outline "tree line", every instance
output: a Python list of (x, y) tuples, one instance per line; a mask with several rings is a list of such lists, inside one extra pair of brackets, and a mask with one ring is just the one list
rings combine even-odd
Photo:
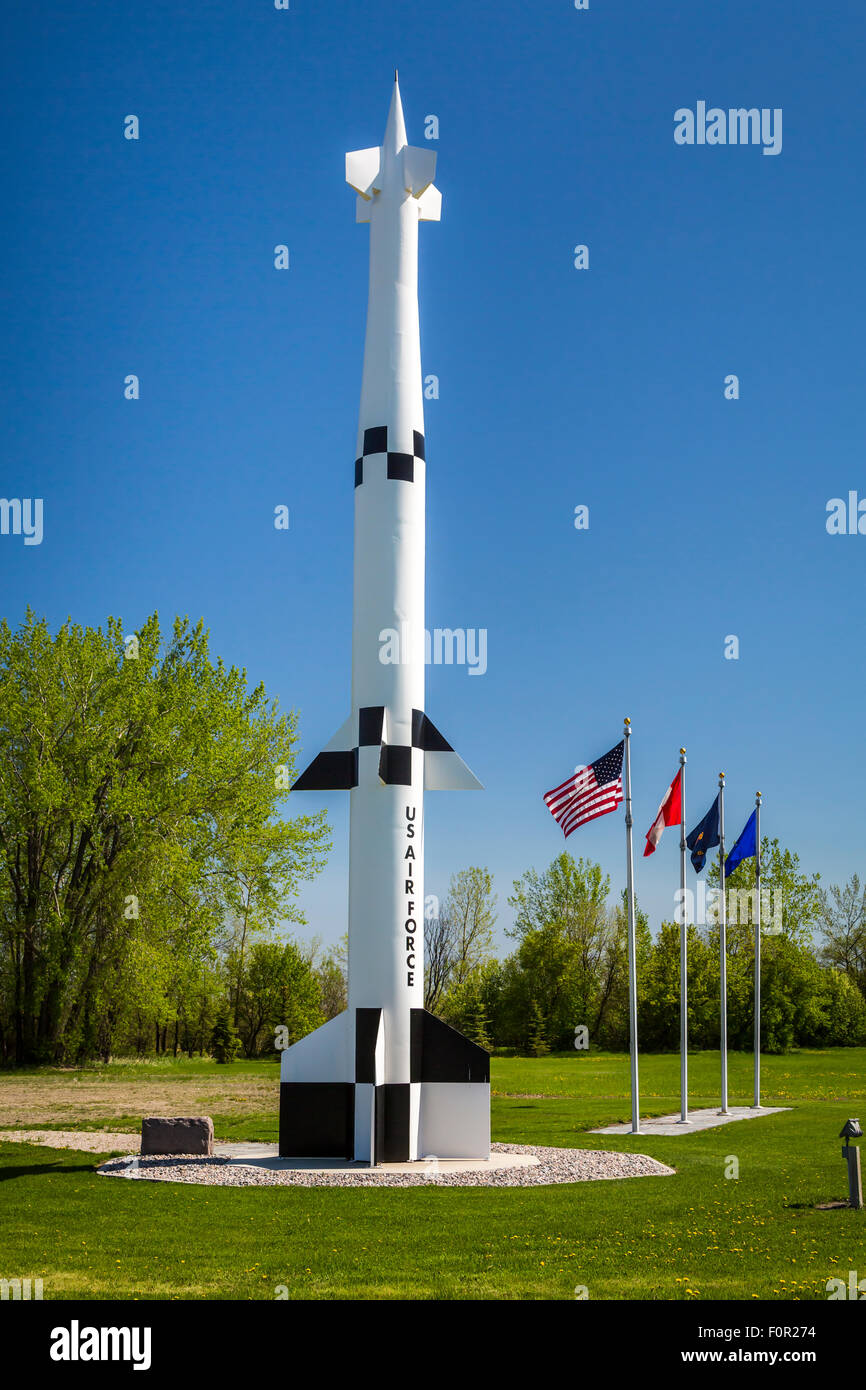
[[(179, 618), (165, 637), (155, 613), (132, 638), (115, 618), (96, 630), (65, 622), (56, 633), (29, 611), (17, 631), (0, 621), (0, 1065), (71, 1064), (123, 1055), (271, 1056), (346, 1008), (346, 942), (330, 950), (289, 937), (305, 924), (297, 906), (298, 886), (321, 870), (331, 847), (324, 814), (287, 817), (285, 804), (294, 774), (298, 716), (282, 712), (242, 671), (211, 656), (206, 630)], [(511, 951), (500, 960), (493, 945), (498, 903), (488, 869), (471, 866), (455, 874), (437, 916), (425, 924), (425, 1006), (483, 1045), (533, 1053), (572, 1048), (581, 1029), (592, 1047), (628, 1047), (628, 1006), (625, 910), (599, 865), (562, 853), (542, 873), (530, 869), (512, 885)], [(765, 1050), (782, 1051), (797, 1045), (851, 1045), (866, 1041), (866, 895), (857, 877), (826, 892), (777, 841), (763, 841), (764, 884), (784, 905), (776, 934), (763, 937), (762, 996)], [(637, 931), (640, 1042), (648, 1051), (679, 1047), (679, 927), (664, 921), (655, 936), (638, 906)], [(689, 1037), (695, 1049), (719, 1046), (719, 928), (711, 921), (689, 929)], [(751, 1047), (753, 992), (751, 924), (728, 926), (729, 1041), (732, 1047)], [(749, 860), (728, 879), (735, 892), (751, 887)]]
[[(455, 878), (443, 912), (453, 969), (442, 966), (441, 922), (431, 924), (429, 935), (437, 958), (437, 1007), (444, 1019), (483, 1045), (538, 1055), (583, 1045), (615, 1050), (628, 1048), (627, 922), (624, 899), (610, 903), (610, 883), (599, 865), (562, 852), (543, 873), (531, 869), (515, 882), (508, 903), (514, 909), (513, 950), (501, 961), (492, 952), (494, 901), (487, 871), (472, 869)], [(796, 1046), (851, 1046), (866, 1043), (866, 891), (855, 874), (846, 886), (822, 890), (819, 876), (802, 873), (798, 856), (768, 838), (762, 841), (762, 884), (782, 907), (762, 937), (761, 1004), (763, 1050), (780, 1054)], [(642, 1050), (678, 1050), (680, 1043), (680, 925), (663, 921), (655, 937), (638, 903), (636, 914), (638, 1034)], [(688, 1031), (692, 1049), (719, 1048), (720, 942), (716, 920), (688, 927)], [(750, 1050), (754, 1041), (754, 924), (738, 917), (727, 924), (728, 1046)], [(746, 902), (753, 884), (754, 861), (744, 861), (728, 879), (729, 901)], [(484, 932), (473, 936), (451, 929), (452, 920), (484, 923)], [(718, 867), (709, 870), (709, 887), (718, 886)]]

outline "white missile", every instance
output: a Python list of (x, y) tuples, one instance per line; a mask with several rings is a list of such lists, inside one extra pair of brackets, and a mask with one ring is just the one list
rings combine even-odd
[(347, 1158), (367, 1162), (489, 1157), (489, 1060), (487, 1052), (424, 1010), (424, 790), (477, 789), (481, 786), (425, 712), (425, 498), (426, 472), (417, 280), (419, 222), (440, 220), (441, 195), (433, 184), (436, 154), (408, 145), (397, 75), (382, 146), (346, 154), (346, 180), (357, 193), (356, 220), (370, 226), (369, 296), (355, 469), (354, 579), (351, 713), (336, 735), (296, 782), (293, 790), (350, 790), (348, 1009), (285, 1051), (281, 1063), (280, 1155)]

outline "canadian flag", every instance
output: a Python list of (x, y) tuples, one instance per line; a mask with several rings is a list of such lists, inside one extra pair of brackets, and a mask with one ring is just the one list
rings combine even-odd
[(680, 768), (668, 789), (662, 801), (656, 818), (646, 836), (647, 843), (644, 852), (644, 857), (651, 855), (655, 850), (660, 840), (665, 827), (680, 824), (682, 817), (681, 782), (682, 771)]

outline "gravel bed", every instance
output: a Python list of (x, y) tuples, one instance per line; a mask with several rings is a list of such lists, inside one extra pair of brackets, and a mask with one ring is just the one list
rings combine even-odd
[(675, 1170), (645, 1155), (591, 1150), (493, 1144), (491, 1152), (535, 1155), (540, 1161), (537, 1165), (496, 1170), (437, 1174), (426, 1171), (410, 1174), (367, 1170), (320, 1172), (259, 1167), (231, 1161), (223, 1157), (178, 1156), (109, 1160), (97, 1170), (102, 1175), (133, 1179), (234, 1186), (369, 1187), (409, 1187), (430, 1185), (456, 1187), (526, 1187), (575, 1182), (673, 1175)]

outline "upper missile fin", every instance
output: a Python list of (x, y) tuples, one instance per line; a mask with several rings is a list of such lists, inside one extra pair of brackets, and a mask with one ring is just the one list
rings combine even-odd
[(424, 751), (424, 785), (426, 790), (480, 790), (484, 787), (423, 711), (413, 710), (412, 745)]
[(437, 153), (429, 148), (414, 147), (408, 145), (402, 150), (404, 186), (414, 197), (419, 198), (434, 181)]
[(346, 167), (346, 181), (365, 200), (371, 199), (373, 191), (379, 191), (376, 185), (381, 166), (382, 156), (381, 147), (372, 147), (367, 149), (350, 152), (345, 155)]

